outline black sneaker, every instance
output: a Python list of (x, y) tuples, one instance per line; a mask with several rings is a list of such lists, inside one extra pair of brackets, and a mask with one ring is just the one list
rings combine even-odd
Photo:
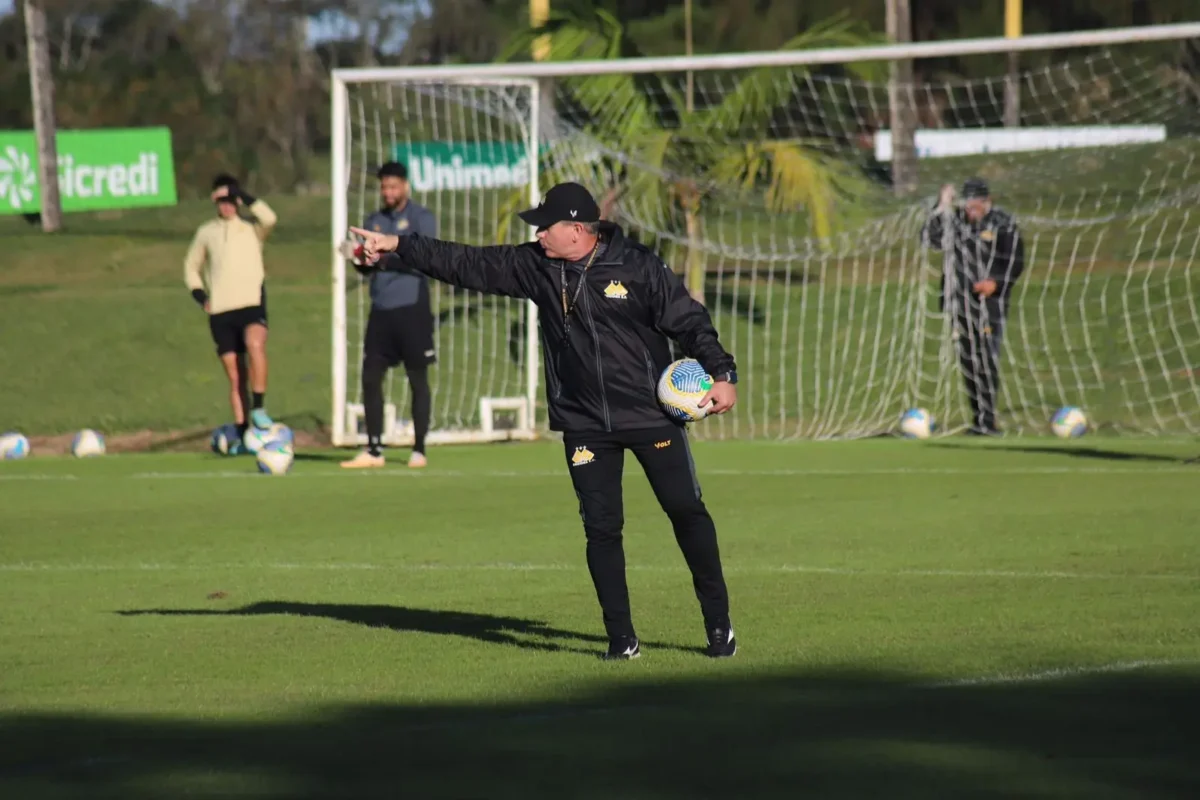
[(602, 655), (602, 660), (630, 660), (640, 657), (640, 642), (636, 636), (617, 636), (610, 640), (608, 651)]
[(713, 658), (730, 657), (736, 654), (737, 648), (734, 632), (730, 624), (709, 627), (707, 631), (708, 645), (705, 654)]

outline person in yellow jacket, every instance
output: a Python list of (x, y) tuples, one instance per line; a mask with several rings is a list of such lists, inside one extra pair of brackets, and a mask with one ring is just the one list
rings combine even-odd
[[(185, 281), (194, 299), (209, 316), (209, 328), (230, 386), (229, 400), (240, 439), (232, 452), (244, 451), (242, 440), (249, 426), (264, 429), (274, 424), (265, 409), (268, 369), (266, 349), (267, 335), (267, 312), (263, 244), (276, 224), (277, 216), (266, 202), (247, 193), (232, 175), (222, 174), (214, 178), (211, 197), (218, 215), (199, 227), (187, 252), (184, 265)], [(250, 408), (247, 412), (247, 387), (250, 391)]]

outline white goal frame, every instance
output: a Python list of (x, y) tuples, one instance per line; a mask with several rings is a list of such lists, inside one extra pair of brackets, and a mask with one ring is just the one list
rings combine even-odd
[[(347, 366), (346, 263), (335, 249), (347, 235), (349, 102), (347, 86), (375, 82), (402, 83), (458, 83), (472, 85), (528, 86), (531, 96), (528, 153), (539, 153), (541, 115), (539, 89), (540, 79), (621, 73), (635, 74), (821, 65), (1084, 48), (1200, 38), (1200, 22), (1061, 33), (1027, 35), (1017, 38), (995, 37), (930, 42), (684, 57), (654, 57), (614, 60), (596, 60), (334, 69), (331, 75), (332, 150), (333, 378), (332, 441), (339, 447), (366, 441), (357, 432), (355, 418), (359, 410), (347, 406)], [(536, 308), (530, 302), (527, 313), (525, 394), (523, 398), (481, 398), (480, 429), (454, 432), (431, 431), (429, 443), (474, 442), (537, 438), (538, 424), (536, 413), (540, 363)], [(497, 408), (517, 409), (520, 418), (517, 430), (495, 430), (490, 414)], [(538, 181), (538, 157), (528, 158), (530, 172), (529, 199), (535, 205), (543, 192)], [(384, 440), (399, 445), (411, 441), (411, 433), (396, 430), (390, 425)], [(394, 408), (388, 408), (388, 420), (394, 420)]]
[[(349, 377), (347, 307), (347, 262), (337, 249), (346, 238), (350, 224), (348, 202), (349, 177), (347, 168), (350, 151), (347, 135), (350, 125), (348, 88), (350, 84), (378, 81), (422, 83), (451, 82), (474, 86), (493, 85), (526, 88), (531, 93), (526, 141), (527, 152), (538, 153), (539, 82), (528, 77), (478, 76), (467, 75), (449, 79), (430, 74), (420, 68), (396, 68), (384, 70), (334, 70), (332, 75), (331, 108), (332, 201), (331, 205), (332, 285), (332, 444), (340, 447), (366, 444), (366, 436), (358, 431), (358, 421), (363, 413), (362, 405), (348, 403)], [(524, 395), (517, 397), (481, 397), (479, 401), (480, 428), (452, 431), (430, 430), (426, 441), (430, 444), (476, 443), (536, 439), (536, 405), (540, 364), (537, 307), (532, 301), (526, 303), (525, 360), (526, 369)], [(414, 438), (411, 424), (398, 429), (394, 403), (385, 404), (384, 444), (396, 446), (412, 445)], [(538, 186), (538, 158), (529, 158), (529, 203), (536, 206), (541, 196)], [(516, 425), (504, 428), (496, 427), (494, 415), (497, 410), (516, 412)]]

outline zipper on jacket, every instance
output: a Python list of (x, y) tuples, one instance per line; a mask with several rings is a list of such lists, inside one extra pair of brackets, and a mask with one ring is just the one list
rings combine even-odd
[(652, 396), (657, 397), (657, 382), (654, 378), (654, 374), (652, 360), (649, 351), (644, 348), (644, 354), (647, 373), (650, 388)]
[(551, 357), (546, 337), (544, 335), (542, 344), (543, 352), (547, 353), (546, 363), (548, 368), (549, 378), (551, 382), (552, 396), (552, 400), (559, 400), (561, 396), (561, 381), (558, 374), (559, 370), (559, 362), (561, 355), (557, 350)]
[[(611, 432), (612, 428), (602, 369), (602, 362), (598, 332), (593, 319), (590, 304), (590, 293), (585, 286), (582, 293), (584, 309), (587, 315), (587, 322), (592, 335), (595, 352), (596, 371), (599, 384), (606, 431)], [(580, 275), (580, 281), (584, 280), (584, 276)]]

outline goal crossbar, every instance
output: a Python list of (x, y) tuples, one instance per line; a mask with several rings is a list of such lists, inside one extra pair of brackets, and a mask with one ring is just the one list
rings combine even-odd
[(1060, 33), (1026, 35), (1018, 38), (988, 37), (900, 44), (695, 56), (646, 57), (625, 59), (497, 63), (466, 65), (435, 65), (408, 67), (342, 68), (331, 71), (335, 83), (349, 84), (376, 81), (485, 80), (490, 78), (535, 77), (563, 77), (575, 75), (627, 74), (837, 64), (908, 59), (916, 60), (942, 57), (1079, 48), (1200, 38), (1200, 22), (1183, 23)]

